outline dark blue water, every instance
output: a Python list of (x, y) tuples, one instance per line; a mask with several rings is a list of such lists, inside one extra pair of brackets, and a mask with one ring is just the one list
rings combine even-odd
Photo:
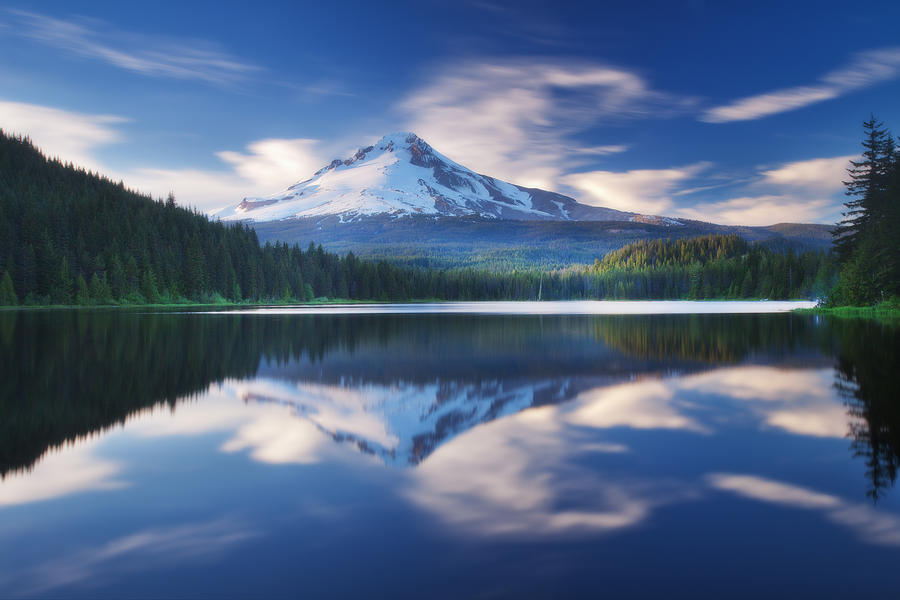
[(891, 326), (795, 315), (435, 315), (147, 314), (123, 312), (0, 312), (0, 597), (355, 597), (415, 598), (506, 597), (857, 597), (879, 593), (894, 597), (900, 583), (900, 492), (893, 489), (900, 446), (900, 332)]

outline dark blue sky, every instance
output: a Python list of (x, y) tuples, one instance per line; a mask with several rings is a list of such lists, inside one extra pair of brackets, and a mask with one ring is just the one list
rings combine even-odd
[(306, 177), (326, 162), (393, 131), (413, 130), (450, 158), (478, 171), (518, 183), (562, 191), (585, 202), (641, 212), (747, 224), (836, 220), (843, 197), (840, 180), (848, 157), (858, 152), (861, 122), (872, 112), (900, 131), (900, 2), (869, 2), (862, 11), (845, 2), (658, 2), (654, 3), (430, 2), (344, 3), (115, 2), (33, 2), (0, 6), (0, 128), (28, 134), (50, 153), (102, 171), (159, 196), (173, 189), (180, 202), (208, 209), (238, 202), (245, 195), (265, 195)]

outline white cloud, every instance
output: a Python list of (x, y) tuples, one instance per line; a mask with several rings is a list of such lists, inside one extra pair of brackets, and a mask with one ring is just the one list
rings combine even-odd
[(243, 197), (275, 192), (309, 175), (327, 162), (321, 156), (318, 141), (306, 138), (290, 139), (263, 139), (249, 143), (245, 152), (221, 151), (215, 154), (224, 162), (222, 170), (204, 169), (148, 167), (120, 170), (106, 165), (96, 154), (101, 147), (126, 140), (117, 126), (129, 121), (121, 116), (86, 114), (33, 104), (0, 101), (0, 128), (12, 133), (27, 134), (45, 155), (99, 172), (115, 180), (123, 180), (128, 187), (156, 197), (163, 197), (173, 190), (180, 205), (196, 207), (204, 211), (237, 204)]
[(843, 180), (847, 179), (847, 169), (849, 165), (849, 161), (858, 158), (854, 155), (848, 155), (831, 158), (821, 158), (792, 162), (775, 169), (762, 172), (764, 183), (803, 188), (807, 190), (819, 192), (833, 192), (844, 189)]
[(182, 41), (115, 30), (101, 21), (83, 19), (78, 22), (62, 20), (27, 11), (8, 10), (16, 22), (13, 30), (23, 37), (63, 50), (68, 53), (105, 62), (111, 65), (144, 75), (189, 80), (195, 80), (218, 85), (234, 84), (260, 68), (230, 56), (211, 43), (198, 40)]
[(729, 104), (708, 109), (701, 115), (700, 120), (711, 123), (722, 123), (736, 121), (751, 120), (799, 108), (819, 102), (835, 98), (858, 89), (900, 76), (900, 47), (890, 47), (857, 54), (849, 64), (824, 75), (817, 84), (809, 86), (800, 86), (773, 91), (737, 100)]
[[(638, 169), (627, 171), (595, 171), (569, 174), (561, 177), (561, 182), (579, 191), (578, 199), (584, 203), (645, 214), (663, 215), (730, 225), (769, 225), (782, 222), (834, 222), (839, 215), (841, 203), (837, 198), (843, 188), (842, 180), (846, 178), (846, 169), (853, 155), (795, 161), (758, 172), (751, 177), (706, 185), (689, 185), (712, 165), (706, 162), (664, 169)], [(679, 197), (749, 182), (740, 196), (685, 204)], [(714, 174), (710, 174), (709, 180), (722, 181)]]
[(318, 141), (310, 139), (283, 139), (271, 138), (253, 142), (246, 147), (248, 152), (220, 151), (215, 154), (230, 166), (230, 170), (142, 168), (120, 173), (115, 176), (124, 180), (128, 186), (157, 197), (163, 197), (170, 191), (174, 192), (179, 204), (194, 206), (205, 211), (235, 205), (245, 197), (273, 193), (308, 176), (327, 162), (318, 155)]
[(739, 197), (721, 201), (701, 202), (689, 207), (680, 207), (672, 212), (673, 216), (731, 225), (763, 226), (786, 222), (821, 222), (824, 215), (832, 214), (835, 209), (833, 202), (827, 199), (808, 199), (787, 195), (762, 195)]
[(843, 181), (847, 176), (846, 170), (854, 154), (834, 157), (817, 158), (795, 161), (757, 172), (749, 186), (743, 187), (743, 194), (735, 197), (697, 203), (675, 209), (672, 215), (730, 225), (769, 225), (782, 222), (804, 222), (833, 223), (839, 218), (842, 202)]
[(698, 163), (693, 165), (663, 169), (640, 169), (622, 172), (598, 171), (571, 174), (562, 178), (563, 183), (573, 187), (584, 193), (579, 199), (583, 203), (645, 214), (662, 214), (674, 207), (672, 196), (676, 194), (679, 185), (692, 179), (709, 166), (709, 163)]
[(90, 169), (99, 169), (100, 165), (92, 153), (96, 147), (122, 141), (123, 135), (114, 127), (128, 120), (120, 116), (89, 114), (62, 110), (50, 107), (24, 103), (0, 101), (0, 128), (7, 132), (27, 136), (47, 155)]
[(616, 145), (606, 145), (590, 147), (574, 147), (570, 149), (572, 153), (576, 154), (593, 155), (602, 156), (620, 153), (627, 151), (630, 146), (622, 144), (618, 144)]
[(313, 139), (280, 139), (274, 138), (256, 141), (247, 146), (248, 154), (231, 151), (222, 151), (215, 154), (221, 159), (232, 166), (237, 175), (253, 182), (263, 189), (270, 187), (274, 189), (294, 183), (300, 178), (310, 175), (325, 163), (317, 154), (318, 141)]
[(411, 129), (450, 157), (477, 171), (522, 185), (553, 189), (561, 173), (569, 169), (574, 156), (589, 154), (601, 155), (624, 151), (623, 144), (574, 149), (567, 136), (601, 121), (651, 115), (660, 116), (680, 109), (690, 102), (654, 90), (639, 76), (623, 70), (589, 64), (571, 65), (519, 60), (515, 61), (470, 63), (444, 71), (427, 85), (409, 95), (398, 107), (406, 116)]
[(802, 107), (807, 105), (837, 97), (840, 93), (835, 89), (823, 86), (797, 87), (758, 95), (736, 101), (731, 104), (710, 109), (704, 113), (700, 120), (711, 123), (722, 123), (734, 121), (750, 120)]

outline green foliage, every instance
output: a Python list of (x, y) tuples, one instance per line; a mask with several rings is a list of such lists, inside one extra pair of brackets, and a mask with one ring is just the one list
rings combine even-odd
[(18, 299), (14, 289), (13, 283), (8, 271), (4, 271), (1, 279), (0, 277), (0, 306), (13, 306), (18, 304)]
[(863, 157), (861, 161), (853, 161), (846, 184), (849, 199), (845, 204), (844, 218), (834, 230), (836, 252), (840, 265), (840, 278), (829, 301), (830, 305), (872, 305), (889, 297), (900, 295), (900, 198), (900, 155), (892, 137), (873, 116), (864, 123)]
[(158, 303), (160, 298), (159, 295), (157, 280), (152, 268), (144, 270), (141, 280), (140, 290), (143, 297), (150, 303)]
[(592, 269), (593, 279), (589, 285), (598, 296), (615, 298), (712, 299), (765, 298), (778, 299), (823, 296), (830, 288), (835, 276), (835, 268), (829, 256), (822, 251), (797, 253), (790, 249), (782, 251), (758, 244), (751, 244), (736, 235), (709, 235), (689, 239), (640, 241), (613, 252), (596, 261)]

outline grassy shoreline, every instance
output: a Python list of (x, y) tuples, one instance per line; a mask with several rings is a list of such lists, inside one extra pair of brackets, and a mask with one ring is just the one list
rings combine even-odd
[(896, 304), (888, 303), (883, 303), (873, 306), (849, 306), (827, 307), (819, 307), (807, 309), (795, 309), (793, 312), (805, 314), (827, 315), (839, 318), (854, 319), (871, 319), (881, 321), (896, 322), (900, 322), (900, 308)]

